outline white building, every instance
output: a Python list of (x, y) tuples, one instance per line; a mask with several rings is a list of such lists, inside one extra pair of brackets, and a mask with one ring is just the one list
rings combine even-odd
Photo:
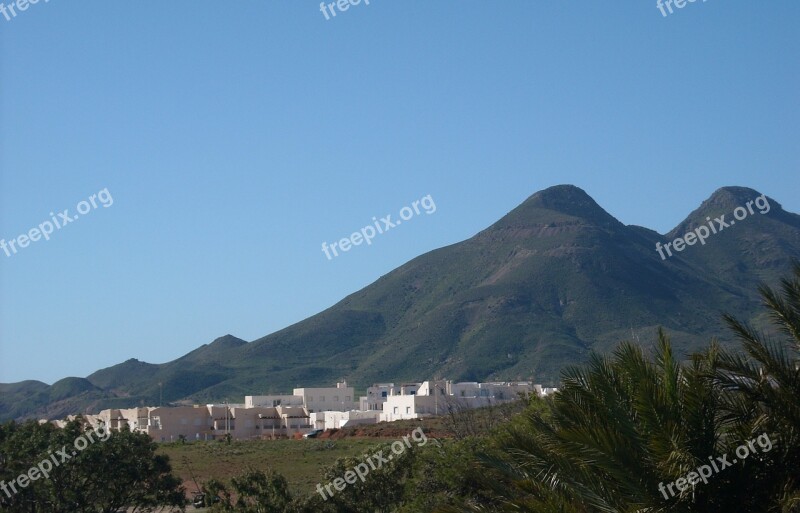
[[(95, 415), (84, 415), (87, 422), (94, 427), (104, 426), (114, 430), (128, 429), (134, 432), (146, 433), (157, 442), (168, 442), (181, 440), (211, 440), (223, 438), (229, 435), (234, 439), (247, 439), (291, 437), (298, 433), (302, 434), (312, 429), (307, 411), (301, 406), (254, 407), (248, 408), (238, 405), (231, 407), (223, 405), (198, 405), (177, 407), (147, 407), (127, 409), (106, 409)], [(63, 427), (64, 422), (56, 423)]]
[(448, 394), (460, 398), (490, 398), (499, 401), (514, 400), (518, 398), (520, 394), (525, 394), (536, 393), (540, 395), (544, 395), (541, 385), (534, 385), (528, 382), (496, 382), (482, 383), (472, 382), (452, 383), (448, 382)]
[(376, 384), (367, 388), (367, 396), (360, 396), (359, 409), (363, 411), (375, 410), (382, 411), (384, 403), (389, 395), (399, 394), (401, 388), (393, 383), (388, 383), (386, 384)]
[(247, 408), (262, 407), (293, 406), (304, 406), (303, 397), (295, 395), (267, 395), (263, 396), (245, 396), (245, 402), (244, 406)]
[[(367, 389), (367, 395), (360, 398), (361, 409), (357, 410), (353, 387), (348, 387), (346, 382), (337, 383), (335, 387), (311, 388), (295, 388), (292, 395), (245, 396), (245, 404), (215, 404), (173, 407), (147, 407), (105, 410), (96, 415), (84, 415), (85, 420), (95, 427), (102, 425), (114, 430), (127, 429), (148, 434), (156, 441), (211, 440), (229, 436), (235, 439), (256, 439), (298, 436), (312, 429), (336, 429), (357, 425), (441, 415), (466, 409), (513, 401), (523, 394), (550, 395), (558, 390), (525, 382), (506, 382), (486, 383), (468, 382), (458, 383), (442, 380), (397, 385), (393, 383), (375, 384)], [(65, 421), (55, 421), (56, 425), (64, 426)]]
[(310, 421), (314, 428), (326, 430), (331, 429), (341, 429), (341, 428), (367, 424), (375, 424), (379, 422), (383, 411), (376, 410), (364, 411), (354, 410), (345, 412), (331, 411), (310, 413)]
[(519, 399), (520, 395), (535, 393), (544, 395), (542, 387), (526, 382), (511, 382), (479, 383), (475, 382), (455, 383), (440, 380), (423, 382), (414, 389), (408, 388), (413, 393), (405, 394), (402, 388), (399, 394), (388, 395), (383, 405), (382, 421), (390, 421), (419, 418), (425, 416), (433, 416), (446, 414), (454, 409), (458, 411), (508, 402)]
[(303, 404), (310, 413), (324, 411), (346, 411), (355, 410), (358, 406), (353, 387), (348, 387), (345, 381), (337, 384), (335, 388), (330, 387), (324, 388), (295, 388), (293, 392), (293, 396), (299, 396), (303, 398)]
[(355, 395), (353, 387), (348, 387), (346, 382), (336, 383), (336, 387), (308, 388), (295, 388), (292, 395), (278, 395), (246, 396), (244, 406), (248, 408), (259, 407), (295, 406), (306, 408), (309, 413), (325, 411), (347, 411), (354, 410), (359, 406), (354, 399)]

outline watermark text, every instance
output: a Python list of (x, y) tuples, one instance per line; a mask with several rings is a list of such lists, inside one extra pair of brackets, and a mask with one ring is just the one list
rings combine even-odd
[[(754, 200), (749, 201), (745, 204), (747, 208), (740, 206), (733, 210), (733, 214), (734, 220), (726, 221), (724, 214), (712, 220), (710, 216), (705, 218), (709, 225), (702, 224), (694, 230), (687, 232), (683, 237), (679, 237), (663, 245), (659, 242), (656, 243), (656, 250), (660, 255), (662, 260), (672, 256), (672, 250), (679, 252), (683, 251), (687, 246), (691, 246), (695, 244), (699, 241), (701, 245), (705, 245), (708, 237), (734, 225), (736, 220), (740, 221), (755, 213), (753, 205), (757, 207), (760, 214), (767, 214), (771, 207), (766, 196), (763, 194)], [(667, 257), (662, 251), (666, 249)]]
[(374, 224), (363, 227), (360, 231), (352, 233), (350, 237), (342, 238), (338, 242), (334, 242), (329, 245), (325, 242), (322, 243), (322, 250), (329, 261), (339, 255), (339, 251), (346, 252), (354, 247), (366, 242), (367, 245), (371, 245), (374, 238), (379, 234), (383, 234), (399, 225), (404, 221), (408, 221), (416, 215), (421, 215), (420, 205), (425, 213), (429, 215), (436, 212), (436, 205), (430, 194), (418, 200), (412, 202), (411, 206), (406, 206), (401, 209), (399, 213), (400, 219), (392, 220), (392, 215), (388, 215), (379, 219), (372, 217)]
[(71, 215), (69, 209), (65, 209), (56, 215), (54, 212), (50, 212), (51, 219), (43, 222), (36, 227), (31, 229), (26, 233), (20, 235), (10, 240), (0, 239), (0, 248), (8, 257), (29, 246), (31, 242), (36, 242), (42, 239), (49, 240), (55, 230), (59, 230), (69, 224), (78, 220), (81, 215), (85, 215), (98, 208), (98, 202), (105, 208), (112, 206), (114, 201), (108, 189), (106, 188), (92, 195), (86, 200), (79, 202), (76, 207), (77, 214)]

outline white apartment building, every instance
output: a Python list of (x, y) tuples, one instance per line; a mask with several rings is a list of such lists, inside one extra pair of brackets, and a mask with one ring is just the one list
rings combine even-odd
[(522, 394), (536, 393), (540, 395), (544, 395), (541, 385), (534, 385), (528, 382), (491, 382), (487, 383), (469, 382), (463, 382), (461, 383), (448, 383), (448, 395), (463, 398), (491, 398), (495, 400), (504, 401), (510, 399), (516, 399)]
[(388, 383), (384, 384), (375, 384), (372, 386), (367, 388), (367, 396), (361, 396), (359, 402), (359, 409), (363, 411), (377, 410), (382, 411), (384, 403), (389, 395), (399, 394), (401, 388), (393, 383)]
[(517, 400), (520, 394), (536, 393), (544, 396), (543, 389), (528, 382), (513, 382), (479, 383), (475, 382), (455, 383), (448, 381), (437, 380), (420, 383), (413, 394), (404, 394), (402, 388), (399, 394), (387, 396), (383, 404), (383, 412), (381, 416), (381, 421), (390, 421), (410, 419), (415, 419), (425, 416), (433, 416), (446, 414), (454, 408), (459, 410), (475, 408)]
[(354, 399), (355, 395), (354, 388), (347, 386), (346, 382), (336, 383), (336, 387), (308, 388), (295, 388), (292, 395), (279, 395), (245, 396), (245, 407), (250, 408), (262, 406), (266, 407), (289, 406), (304, 407), (311, 413), (325, 411), (346, 411), (355, 410), (358, 405)]
[(346, 411), (355, 410), (358, 406), (355, 396), (354, 388), (347, 386), (346, 382), (336, 383), (336, 388), (295, 388), (293, 392), (293, 396), (299, 396), (303, 398), (303, 404), (310, 413), (325, 411)]
[(245, 439), (291, 437), (298, 433), (305, 433), (312, 428), (307, 411), (301, 406), (256, 407), (248, 408), (240, 406), (211, 405), (197, 406), (179, 407), (153, 407), (103, 410), (100, 414), (83, 416), (93, 426), (103, 425), (113, 430), (128, 428), (132, 431), (145, 433), (158, 442), (177, 441), (181, 439), (192, 440), (211, 440), (223, 438), (229, 435), (235, 439)]
[(379, 422), (382, 414), (382, 410), (374, 410), (366, 411), (355, 410), (345, 412), (331, 411), (312, 413), (309, 414), (311, 423), (315, 429), (328, 430), (367, 424), (375, 424)]
[(304, 406), (304, 401), (302, 396), (292, 395), (266, 395), (264, 396), (245, 396), (245, 408), (264, 407), (291, 406)]
[[(383, 384), (376, 384), (367, 388), (367, 396), (361, 396), (359, 402), (360, 410), (366, 411), (373, 410), (378, 410), (382, 411), (383, 405), (389, 396), (406, 395), (412, 396), (421, 393), (429, 396), (428, 392), (420, 392), (420, 388), (428, 382), (423, 383), (409, 383), (398, 385), (393, 383)], [(444, 384), (444, 381), (440, 381), (439, 384)]]

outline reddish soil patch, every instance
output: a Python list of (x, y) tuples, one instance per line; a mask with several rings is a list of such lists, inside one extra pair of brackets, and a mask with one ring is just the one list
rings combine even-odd
[[(332, 439), (334, 440), (346, 438), (379, 438), (398, 439), (410, 434), (412, 430), (386, 426), (377, 428), (373, 427), (368, 428), (360, 427), (327, 430), (317, 436), (317, 438), (324, 439)], [(429, 438), (450, 438), (453, 434), (445, 431), (433, 430), (430, 431), (426, 430), (425, 435)]]

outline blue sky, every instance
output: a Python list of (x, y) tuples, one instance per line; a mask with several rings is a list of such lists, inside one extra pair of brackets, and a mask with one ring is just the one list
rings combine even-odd
[[(0, 252), (0, 382), (82, 376), (130, 358), (156, 363), (167, 362), (227, 332), (250, 341), (315, 314), (421, 253), (468, 238), (492, 223), (539, 189), (566, 182), (580, 186), (619, 220), (667, 232), (721, 185), (753, 186), (799, 213), (800, 111), (800, 2), (719, 0), (692, 3), (665, 19), (652, 1), (579, 2), (439, 0), (427, 1), (371, 0), (325, 21), (317, 2), (303, 0), (173, 1), (42, 0), (8, 22), (0, 16), (0, 238), (12, 239), (100, 191), (106, 187), (114, 200), (9, 257)], [(320, 243), (335, 241), (429, 193), (436, 202), (436, 214), (422, 215), (332, 260), (325, 259)]]

